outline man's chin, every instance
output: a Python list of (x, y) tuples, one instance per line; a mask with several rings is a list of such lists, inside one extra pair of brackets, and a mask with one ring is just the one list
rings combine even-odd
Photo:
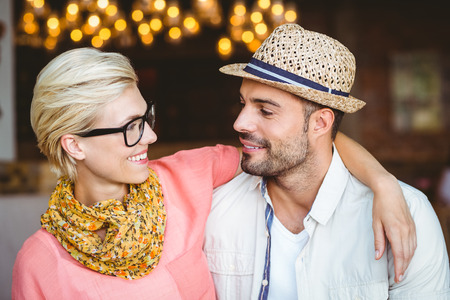
[(242, 161), (241, 163), (241, 167), (244, 172), (251, 175), (258, 176), (266, 176), (266, 172), (264, 172), (260, 166), (253, 164), (252, 164), (247, 161)]

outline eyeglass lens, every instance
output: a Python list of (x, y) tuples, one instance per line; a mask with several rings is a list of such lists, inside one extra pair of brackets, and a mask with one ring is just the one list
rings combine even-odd
[(149, 106), (150, 106), (146, 115), (146, 120), (150, 126), (152, 130), (154, 129), (155, 125), (155, 105), (152, 103), (150, 103)]
[(126, 143), (129, 145), (134, 145), (138, 143), (142, 136), (144, 131), (145, 125), (144, 121), (145, 122), (147, 122), (152, 129), (154, 129), (155, 121), (155, 109), (153, 104), (149, 104), (150, 106), (146, 115), (141, 118), (137, 119), (132, 122), (127, 126), (125, 131), (126, 137)]
[(142, 135), (144, 125), (144, 121), (143, 118), (138, 118), (140, 119), (135, 120), (129, 124), (128, 125), (125, 132), (126, 134), (126, 140), (129, 145), (135, 144), (138, 142)]

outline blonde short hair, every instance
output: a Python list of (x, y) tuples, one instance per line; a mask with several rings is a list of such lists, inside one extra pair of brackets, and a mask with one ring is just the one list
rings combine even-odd
[(47, 64), (38, 75), (34, 89), (31, 107), (31, 125), (36, 135), (39, 149), (48, 159), (52, 170), (59, 176), (67, 175), (74, 181), (77, 175), (76, 168), (76, 161), (64, 151), (59, 140), (65, 134), (78, 134), (89, 130), (97, 116), (101, 111), (103, 106), (119, 97), (125, 89), (133, 85), (137, 85), (137, 76), (128, 58), (118, 53), (109, 53), (90, 48), (78, 48), (62, 53)]

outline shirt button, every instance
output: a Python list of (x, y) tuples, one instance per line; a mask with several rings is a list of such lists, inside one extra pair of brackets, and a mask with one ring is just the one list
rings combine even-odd
[(229, 267), (231, 271), (234, 271), (235, 270), (235, 266), (234, 265), (230, 265), (230, 267)]
[(262, 282), (262, 284), (263, 286), (267, 286), (268, 284), (268, 280), (264, 279)]
[(270, 233), (269, 235), (269, 231), (265, 230), (267, 231), (265, 231), (266, 237), (269, 237)]

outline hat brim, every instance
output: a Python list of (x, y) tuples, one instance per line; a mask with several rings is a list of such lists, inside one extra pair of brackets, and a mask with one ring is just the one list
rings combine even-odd
[(353, 113), (365, 106), (365, 102), (351, 96), (347, 97), (332, 94), (286, 83), (277, 82), (261, 78), (252, 74), (248, 73), (243, 70), (247, 64), (243, 63), (237, 63), (224, 66), (219, 69), (219, 71), (225, 74), (254, 80), (290, 93), (310, 101), (348, 113)]

